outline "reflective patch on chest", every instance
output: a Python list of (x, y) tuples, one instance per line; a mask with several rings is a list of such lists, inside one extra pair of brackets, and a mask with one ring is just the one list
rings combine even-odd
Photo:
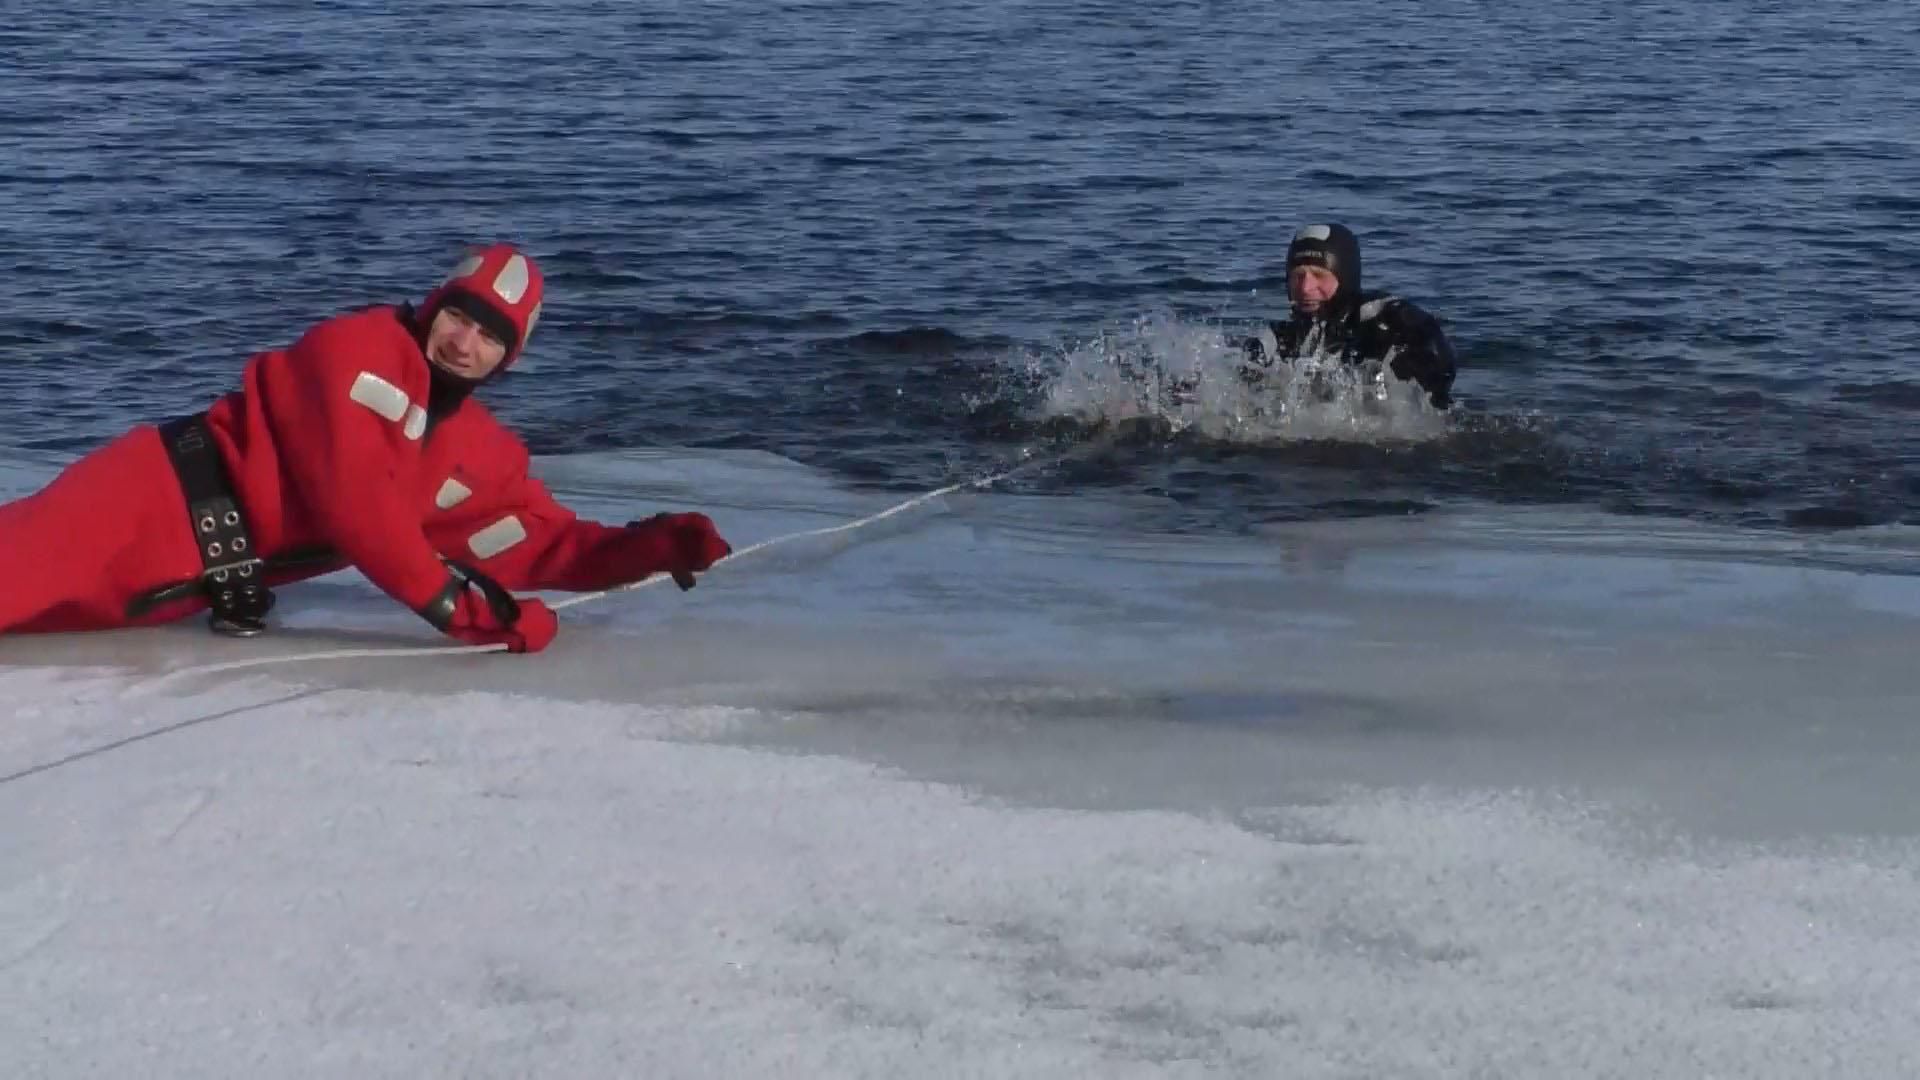
[(427, 428), (428, 418), (426, 411), (418, 405), (411, 405), (407, 411), (403, 427), (403, 434), (408, 440), (417, 441), (423, 436)]
[[(411, 403), (407, 394), (392, 383), (370, 372), (363, 371), (356, 378), (349, 391), (350, 399), (389, 421), (399, 422), (407, 417)], [(422, 418), (424, 426), (424, 412)]]
[(525, 527), (517, 516), (509, 515), (472, 534), (468, 541), (469, 548), (477, 558), (485, 560), (504, 552), (527, 538)]
[(449, 477), (441, 486), (436, 495), (434, 501), (437, 508), (447, 510), (459, 505), (472, 495), (472, 490), (454, 478)]

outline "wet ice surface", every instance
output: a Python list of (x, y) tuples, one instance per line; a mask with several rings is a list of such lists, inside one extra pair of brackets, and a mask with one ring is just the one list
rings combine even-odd
[[(798, 541), (719, 568), (691, 593), (653, 587), (574, 609), (547, 654), (315, 660), (197, 675), (195, 665), (261, 655), (439, 643), (351, 577), (284, 591), (284, 628), (256, 643), (213, 640), (194, 624), (126, 635), (0, 640), (0, 1064), (8, 1075), (1481, 1075), (1908, 1076), (1920, 1055), (1908, 1016), (1919, 983), (1912, 717), (1920, 714), (1910, 542), (1897, 532), (1822, 541), (1471, 507), (1411, 519), (1295, 525), (1238, 537), (1144, 535), (1125, 501), (963, 496), (848, 540)], [(737, 546), (878, 511), (894, 499), (842, 491), (809, 469), (756, 456), (618, 455), (547, 463), (556, 488), (587, 510), (709, 508)]]

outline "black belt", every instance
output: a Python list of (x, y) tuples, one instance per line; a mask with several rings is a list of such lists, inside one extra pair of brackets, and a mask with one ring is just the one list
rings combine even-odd
[(161, 424), (159, 431), (182, 488), (202, 568), (199, 578), (145, 594), (128, 607), (131, 616), (168, 600), (203, 593), (211, 606), (210, 625), (215, 631), (240, 636), (254, 636), (265, 629), (265, 618), (275, 599), (264, 583), (268, 566), (260, 556), (203, 412)]

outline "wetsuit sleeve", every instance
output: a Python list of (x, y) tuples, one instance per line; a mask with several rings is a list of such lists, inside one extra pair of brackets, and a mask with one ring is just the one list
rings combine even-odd
[(1408, 301), (1395, 299), (1389, 302), (1379, 317), (1386, 323), (1389, 342), (1394, 351), (1390, 369), (1397, 378), (1417, 382), (1428, 394), (1435, 407), (1446, 408), (1451, 404), (1451, 390), (1456, 374), (1455, 354), (1438, 320), (1422, 309)]
[(258, 383), (290, 497), (336, 551), (380, 589), (418, 613), (446, 588), (450, 576), (425, 536), (419, 511), (408, 503), (407, 465), (415, 456), (426, 425), (425, 411), (406, 394), (400, 354), (383, 334), (363, 320), (341, 319), (318, 325), (287, 352), (287, 362), (262, 372)]
[(1238, 370), (1240, 376), (1248, 385), (1257, 387), (1263, 384), (1281, 352), (1277, 332), (1269, 325), (1264, 325), (1242, 343), (1242, 361)]

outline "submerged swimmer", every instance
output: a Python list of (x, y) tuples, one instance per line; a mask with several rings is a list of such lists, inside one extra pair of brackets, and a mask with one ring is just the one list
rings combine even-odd
[(1438, 320), (1411, 302), (1386, 293), (1361, 293), (1361, 261), (1358, 239), (1347, 227), (1337, 224), (1312, 224), (1297, 231), (1288, 249), (1287, 278), (1291, 309), (1289, 319), (1271, 322), (1246, 343), (1242, 376), (1256, 387), (1281, 363), (1290, 364), (1305, 355), (1331, 355), (1348, 364), (1382, 363), (1398, 379), (1419, 384), (1437, 408), (1447, 408), (1456, 371), (1453, 351)]

